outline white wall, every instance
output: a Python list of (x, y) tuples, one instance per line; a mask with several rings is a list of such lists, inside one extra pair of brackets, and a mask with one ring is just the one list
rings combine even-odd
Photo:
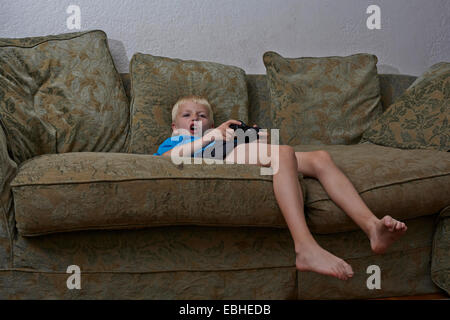
[[(129, 60), (136, 51), (175, 58), (210, 61), (239, 66), (252, 75), (266, 73), (261, 57), (265, 51), (275, 51), (286, 57), (347, 55), (360, 52), (373, 53), (379, 57), (378, 67), (379, 73), (397, 73), (419, 75), (435, 62), (450, 61), (450, 0), (228, 0), (70, 0), (0, 0), (0, 37), (27, 37), (78, 31), (67, 29), (66, 19), (70, 16), (65, 11), (70, 4), (78, 5), (81, 10), (81, 30), (102, 29), (107, 33), (113, 57), (120, 72), (128, 72)], [(367, 15), (366, 10), (370, 4), (377, 4), (381, 10), (381, 30), (369, 30), (366, 26)]]

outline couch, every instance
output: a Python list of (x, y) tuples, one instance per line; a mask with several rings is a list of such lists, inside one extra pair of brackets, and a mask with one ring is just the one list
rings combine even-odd
[[(0, 131), (0, 186), (2, 209), (0, 221), (0, 299), (362, 299), (440, 293), (449, 293), (450, 205), (450, 153), (430, 150), (405, 150), (365, 142), (346, 145), (294, 145), (296, 151), (327, 150), (341, 170), (347, 175), (369, 207), (379, 217), (389, 214), (407, 223), (408, 232), (383, 255), (374, 254), (364, 233), (332, 202), (316, 179), (299, 175), (305, 201), (305, 212), (310, 229), (320, 245), (352, 265), (355, 275), (350, 281), (343, 281), (314, 273), (296, 271), (293, 243), (273, 194), (271, 176), (261, 176), (258, 166), (239, 164), (230, 165), (210, 164), (174, 164), (168, 158), (128, 152), (128, 146), (108, 152), (42, 152), (17, 164), (10, 146), (13, 137), (2, 127)], [(249, 103), (248, 122), (264, 128), (272, 128), (269, 114), (271, 98), (265, 75), (245, 75)], [(379, 74), (383, 110), (387, 109), (417, 77), (403, 75)], [(81, 289), (69, 289), (67, 283), (71, 274), (67, 268), (73, 265), (80, 266)], [(381, 289), (370, 289), (368, 285), (372, 265), (378, 266), (381, 273)], [(131, 100), (130, 74), (119, 74), (127, 96)], [(128, 133), (123, 131), (124, 142)]]

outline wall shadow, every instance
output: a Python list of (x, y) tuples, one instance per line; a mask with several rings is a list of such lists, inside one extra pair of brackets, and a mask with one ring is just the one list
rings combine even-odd
[(108, 43), (112, 57), (113, 57), (115, 65), (119, 73), (128, 73), (129, 71), (129, 65), (130, 59), (128, 58), (126, 50), (124, 45), (122, 41), (108, 38)]

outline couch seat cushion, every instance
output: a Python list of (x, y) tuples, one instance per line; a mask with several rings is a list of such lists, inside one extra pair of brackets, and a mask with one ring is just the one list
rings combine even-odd
[(191, 164), (175, 165), (170, 158), (148, 155), (117, 153), (104, 153), (82, 152), (38, 156), (23, 163), (11, 184), (14, 198), (17, 227), (20, 234), (27, 236), (76, 230), (99, 229), (119, 229), (152, 226), (177, 225), (287, 227), (273, 193), (272, 176), (260, 175), (260, 167), (255, 165), (233, 164)]
[[(388, 214), (398, 219), (404, 220), (422, 216), (434, 214), (450, 204), (449, 192), (450, 188), (450, 153), (440, 151), (424, 150), (407, 150), (389, 147), (381, 146), (367, 142), (362, 144), (350, 145), (299, 145), (294, 147), (296, 151), (306, 152), (317, 150), (324, 150), (328, 151), (335, 163), (351, 181), (371, 211), (380, 218)], [(317, 179), (305, 176), (303, 182), (306, 186), (306, 201), (305, 199), (307, 222), (312, 232), (321, 233), (332, 233), (358, 229), (356, 225), (330, 198), (325, 190)]]

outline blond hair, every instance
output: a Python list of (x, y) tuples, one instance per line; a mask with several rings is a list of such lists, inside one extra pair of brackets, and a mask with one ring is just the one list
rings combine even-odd
[(172, 120), (174, 123), (178, 112), (179, 106), (186, 102), (191, 101), (195, 103), (203, 105), (207, 107), (209, 111), (209, 114), (212, 121), (213, 119), (213, 112), (210, 104), (207, 99), (201, 96), (193, 95), (188, 95), (190, 96), (185, 96), (179, 99), (178, 100), (174, 105), (172, 109)]

